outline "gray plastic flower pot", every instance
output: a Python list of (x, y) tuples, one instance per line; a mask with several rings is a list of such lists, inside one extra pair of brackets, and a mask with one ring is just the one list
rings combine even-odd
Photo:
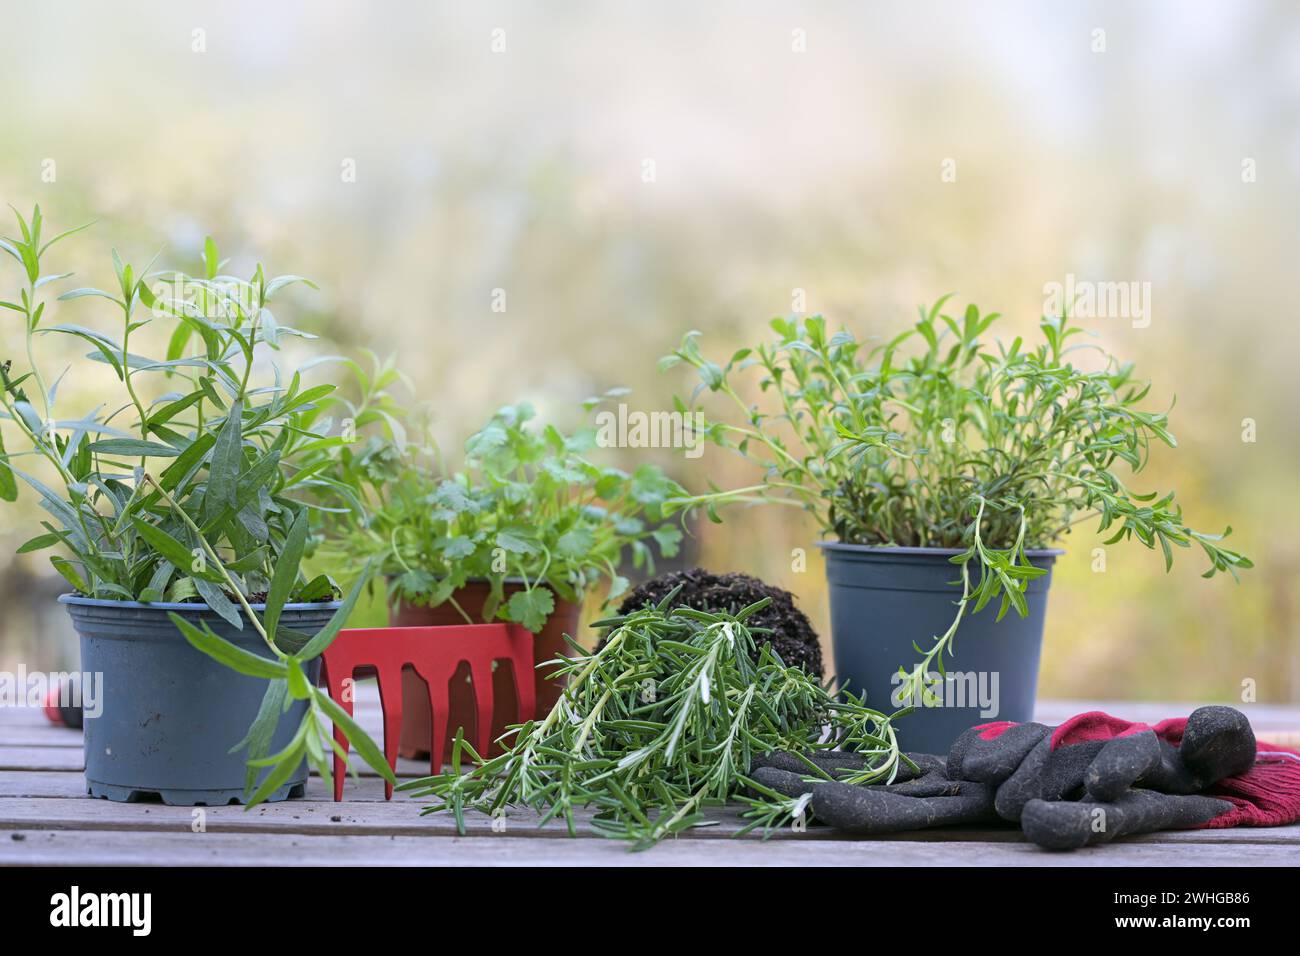
[[(889, 713), (910, 702), (899, 698), (899, 667), (911, 670), (920, 658), (912, 643), (927, 650), (950, 627), (961, 594), (960, 566), (949, 562), (958, 550), (921, 548), (893, 548), (821, 542), (826, 559), (836, 677), (856, 694), (867, 693), (867, 705)], [(908, 751), (946, 755), (955, 739), (967, 728), (992, 721), (1025, 721), (1033, 719), (1047, 595), (1057, 550), (1027, 551), (1030, 562), (1049, 573), (1030, 581), (1025, 596), (1029, 614), (1022, 619), (1012, 608), (997, 622), (998, 601), (963, 619), (953, 644), (954, 654), (945, 658), (946, 678), (939, 678), (934, 667), (936, 705), (920, 706), (895, 724), (901, 746)]]
[[(90, 795), (128, 803), (154, 794), (170, 805), (223, 805), (244, 800), (246, 754), (229, 750), (244, 738), (259, 709), (268, 682), (236, 673), (191, 646), (167, 616), (172, 610), (195, 622), (205, 621), (215, 633), (258, 655), (272, 656), (253, 626), (238, 631), (204, 605), (96, 600), (65, 593), (58, 601), (66, 605), (81, 641), (81, 671), (93, 675), (102, 700), (102, 712), (84, 720), (85, 776)], [(287, 604), (281, 616), (281, 625), (311, 635), (325, 626), (339, 603)], [(306, 711), (306, 702), (297, 701), (281, 717), (270, 753), (287, 746)], [(303, 795), (307, 778), (306, 764), (268, 799), (279, 800)], [(307, 678), (317, 681), (319, 660), (308, 667)]]

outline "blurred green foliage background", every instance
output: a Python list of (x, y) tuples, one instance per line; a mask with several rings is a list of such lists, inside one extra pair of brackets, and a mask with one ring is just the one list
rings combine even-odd
[[(1165, 574), (1158, 553), (1112, 547), (1103, 573), (1094, 573), (1090, 525), (1069, 537), (1051, 597), (1041, 692), (1052, 697), (1236, 700), (1251, 679), (1261, 701), (1300, 701), (1300, 511), (1297, 507), (1296, 253), (1300, 206), (1300, 14), (1288, 3), (871, 4), (841, 3), (618, 4), (51, 3), (5, 5), (0, 33), (0, 197), (25, 210), (40, 201), (51, 230), (101, 220), (53, 263), (80, 285), (110, 282), (109, 246), (131, 259), (194, 268), (207, 231), (237, 265), (313, 276), (323, 292), (297, 298), (324, 351), (395, 353), (434, 413), (439, 442), (451, 451), (499, 404), (528, 398), (560, 424), (575, 424), (583, 396), (626, 384), (633, 408), (660, 409), (693, 385), (680, 370), (659, 376), (654, 361), (696, 327), (714, 355), (751, 342), (804, 291), (806, 307), (866, 338), (889, 336), (945, 291), (1006, 315), (1002, 334), (1034, 333), (1048, 283), (1079, 279), (1151, 282), (1150, 327), (1113, 317), (1091, 323), (1101, 342), (1155, 381), (1152, 404), (1172, 402), (1179, 451), (1159, 453), (1140, 488), (1176, 487), (1195, 527), (1234, 526), (1234, 540), (1258, 565), (1241, 580), (1201, 581), (1195, 553)], [(716, 569), (748, 570), (791, 589), (825, 635), (826, 591), (812, 526), (791, 508), (729, 512), (725, 524), (698, 527), (688, 555)], [(71, 667), (76, 653), (45, 555), (11, 556), (35, 528), (35, 502), (0, 510), (0, 666)], [(692, 489), (750, 480), (742, 464), (711, 450), (695, 462), (669, 452), (656, 458)], [(93, 381), (71, 379), (60, 401), (81, 411), (95, 404)], [(22, 331), (0, 315), (0, 352), (18, 347)], [(81, 325), (114, 318), (70, 302)], [(0, 289), (16, 291), (19, 273), (6, 259)], [(792, 570), (794, 548), (808, 551), (807, 571)], [(1242, 442), (1243, 419), (1254, 420), (1258, 440)], [(614, 456), (631, 467), (643, 451)]]

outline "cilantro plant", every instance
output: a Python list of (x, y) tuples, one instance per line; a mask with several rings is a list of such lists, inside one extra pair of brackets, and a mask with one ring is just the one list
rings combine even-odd
[[(473, 580), (488, 581), (491, 591), (483, 616), (520, 623), (532, 631), (541, 631), (559, 598), (577, 603), (603, 580), (610, 582), (606, 600), (616, 600), (630, 585), (619, 569), (628, 555), (636, 568), (653, 567), (652, 539), (662, 557), (676, 554), (682, 532), (663, 518), (663, 503), (686, 492), (656, 467), (645, 463), (631, 473), (592, 462), (596, 429), (587, 427), (566, 435), (552, 425), (539, 426), (530, 404), (503, 407), (465, 443), (462, 468), (450, 473), (430, 440), (404, 441), (386, 420), (378, 433), (337, 451), (335, 468), (322, 475), (343, 491), (345, 505), (333, 511), (327, 546), (347, 556), (371, 557), (390, 580), (394, 595), (418, 605), (456, 604), (455, 591)], [(375, 421), (388, 406), (379, 386), (392, 380), (378, 373), (362, 378), (362, 400), (347, 411)], [(506, 596), (506, 581), (516, 581), (522, 586)]]
[[(701, 377), (691, 404), (705, 391), (727, 398), (739, 413), (733, 420), (705, 420), (708, 439), (751, 460), (761, 472), (759, 483), (736, 490), (716, 490), (672, 503), (671, 507), (704, 507), (715, 520), (717, 505), (737, 501), (780, 501), (814, 514), (824, 533), (845, 543), (954, 549), (962, 589), (951, 629), (917, 650), (922, 659), (904, 673), (902, 699), (918, 700), (932, 667), (942, 670), (963, 616), (997, 601), (999, 619), (1009, 610), (1028, 613), (1023, 594), (1028, 581), (1046, 572), (1029, 562), (1027, 550), (1051, 547), (1079, 523), (1094, 519), (1107, 544), (1131, 540), (1161, 551), (1168, 569), (1176, 548), (1198, 547), (1210, 562), (1204, 577), (1251, 567), (1251, 561), (1223, 545), (1223, 535), (1200, 533), (1187, 525), (1172, 493), (1130, 490), (1129, 481), (1146, 466), (1153, 441), (1175, 447), (1166, 413), (1142, 407), (1151, 386), (1134, 378), (1133, 367), (1075, 339), (1083, 331), (1064, 317), (1042, 319), (1040, 343), (992, 340), (986, 334), (998, 314), (981, 314), (973, 304), (958, 319), (943, 312), (947, 297), (921, 313), (917, 324), (885, 343), (866, 350), (847, 330), (829, 334), (823, 318), (772, 321), (775, 340), (735, 352), (724, 365), (706, 358), (693, 331), (660, 367), (689, 364)], [(742, 393), (741, 380), (753, 376), (771, 403), (753, 405)], [(1089, 372), (1073, 362), (1075, 354), (1086, 347), (1100, 352), (1100, 368)]]
[[(835, 695), (800, 667), (787, 667), (772, 651), (764, 630), (746, 622), (772, 600), (768, 597), (734, 614), (712, 614), (672, 605), (676, 590), (658, 605), (593, 625), (612, 629), (607, 641), (590, 653), (571, 640), (574, 654), (550, 662), (565, 679), (563, 695), (546, 715), (510, 729), (502, 740), (511, 741), (505, 753), (484, 762), (459, 733), (453, 747), (451, 772), (404, 783), (400, 788), (432, 801), (424, 812), (451, 812), (463, 833), (467, 808), (491, 814), (516, 804), (539, 810), (542, 823), (559, 817), (576, 836), (574, 810), (585, 807), (596, 810), (593, 824), (601, 835), (629, 840), (638, 850), (706, 820), (703, 811), (737, 797), (749, 806), (750, 823), (741, 831), (777, 828), (801, 814), (807, 800), (784, 798), (747, 778), (755, 756), (779, 750), (795, 754), (834, 749), (860, 754), (866, 763), (851, 779), (853, 783), (889, 783), (908, 760), (900, 751), (890, 719), (847, 694)], [(808, 760), (809, 774), (826, 777), (826, 773)]]
[[(215, 243), (206, 240), (201, 276), (138, 269), (113, 252), (114, 289), (75, 288), (59, 296), (60, 324), (49, 321), (47, 294), (71, 275), (44, 271), (47, 253), (79, 228), (44, 239), (42, 214), (37, 206), (29, 220), (17, 214), (20, 236), (0, 240), (0, 248), (20, 266), (22, 281), (16, 297), (0, 304), (22, 323), (22, 336), (5, 337), (22, 351), (2, 358), (0, 400), (4, 424), (20, 443), (6, 449), (0, 426), (0, 498), (16, 500), (20, 480), (33, 490), (50, 519), (42, 521), (43, 532), (20, 546), (20, 553), (56, 549), (50, 561), (77, 593), (94, 599), (204, 603), (238, 630), (250, 624), (264, 640), (274, 659), (259, 658), (174, 615), (175, 623), (195, 646), (238, 671), (270, 680), (266, 704), (247, 741), (251, 788), (256, 767), (273, 767), (253, 797), (256, 803), (291, 775), (306, 755), (328, 777), (321, 747), (326, 715), (344, 728), (362, 755), (381, 773), (392, 774), (376, 747), (322, 692), (307, 683), (303, 669), (339, 631), (354, 595), (323, 632), (312, 638), (278, 624), (285, 603), (331, 601), (338, 595), (332, 581), (323, 575), (307, 580), (300, 570), (311, 518), (303, 498), (315, 479), (297, 460), (343, 441), (316, 425), (332, 385), (305, 386), (298, 371), (286, 378), (271, 356), (286, 336), (314, 337), (279, 321), (270, 301), (290, 285), (313, 283), (294, 275), (268, 278), (259, 264), (247, 280), (224, 274)], [(51, 379), (38, 358), (39, 347), (50, 335), (76, 339), (88, 346), (87, 368), (107, 369), (116, 387), (90, 412), (62, 415), (59, 388), (69, 370)], [(291, 750), (271, 758), (265, 753), (286, 695), (311, 704)], [(166, 340), (165, 354), (150, 358), (141, 349)], [(87, 305), (101, 302), (108, 321), (97, 320)], [(260, 618), (250, 605), (266, 601)]]

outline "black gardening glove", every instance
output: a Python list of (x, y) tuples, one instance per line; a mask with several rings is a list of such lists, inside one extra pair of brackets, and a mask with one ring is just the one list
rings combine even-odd
[[(928, 755), (910, 755), (920, 774), (904, 767), (893, 784), (862, 786), (817, 779), (799, 756), (775, 753), (756, 759), (751, 776), (758, 783), (791, 797), (811, 792), (810, 808), (819, 821), (854, 834), (882, 834), (949, 824), (991, 823), (1002, 820), (1019, 823), (1029, 840), (1047, 848), (1066, 849), (1107, 841), (1122, 835), (1199, 826), (1233, 807), (1230, 803), (1197, 794), (1220, 780), (1248, 769), (1255, 759), (1254, 735), (1244, 715), (1228, 707), (1204, 707), (1185, 721), (1168, 721), (1151, 728), (1095, 713), (1081, 715), (1056, 728), (1034, 723), (995, 723), (973, 728), (960, 736), (946, 760)], [(831, 752), (807, 757), (834, 778), (863, 768), (857, 756)]]
[[(921, 754), (908, 755), (918, 770), (903, 765), (892, 785), (855, 785), (832, 780), (819, 779), (799, 756), (774, 752), (756, 759), (750, 776), (758, 783), (791, 797), (811, 793), (810, 807), (816, 820), (851, 834), (878, 835), (952, 824), (997, 822), (993, 806), (995, 788), (985, 784), (948, 779), (943, 758)], [(835, 752), (824, 752), (806, 757), (832, 777), (844, 776), (864, 768), (864, 761), (855, 755)]]
[(1039, 724), (990, 724), (968, 730), (955, 744), (948, 760), (948, 775), (996, 786), (995, 809), (1003, 819), (1019, 822), (1029, 840), (1047, 848), (1066, 849), (1107, 841), (1121, 835), (1198, 826), (1233, 808), (1228, 802), (1195, 795), (1223, 779), (1251, 768), (1255, 758), (1255, 739), (1246, 716), (1231, 708), (1214, 706), (1197, 709), (1186, 721), (1167, 721), (1154, 727), (1123, 721), (1098, 712), (1081, 715), (1055, 729)]

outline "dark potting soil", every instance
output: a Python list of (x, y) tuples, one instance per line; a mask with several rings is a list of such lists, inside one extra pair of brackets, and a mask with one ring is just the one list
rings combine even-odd
[(678, 586), (683, 588), (672, 605), (690, 607), (701, 611), (735, 613), (768, 596), (773, 602), (750, 617), (747, 622), (755, 627), (771, 628), (771, 634), (755, 634), (758, 645), (768, 642), (787, 666), (802, 666), (811, 674), (823, 677), (822, 656), (818, 638), (808, 619), (796, 606), (790, 592), (766, 584), (757, 578), (737, 572), (718, 575), (700, 568), (668, 572), (650, 579), (629, 592), (620, 606), (619, 613), (626, 614), (648, 605), (657, 605)]

